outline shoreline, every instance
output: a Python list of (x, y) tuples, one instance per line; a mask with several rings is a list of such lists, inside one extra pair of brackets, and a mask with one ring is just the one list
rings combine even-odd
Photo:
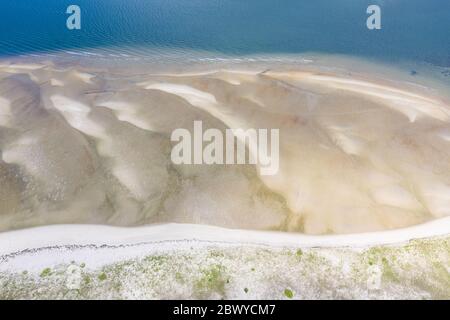
[(176, 241), (196, 241), (232, 245), (256, 245), (278, 247), (308, 247), (341, 248), (345, 247), (360, 248), (382, 245), (398, 245), (412, 240), (432, 238), (450, 235), (450, 216), (410, 227), (400, 229), (375, 232), (333, 235), (308, 235), (277, 231), (264, 231), (229, 229), (212, 226), (189, 224), (180, 224), (172, 223), (135, 227), (119, 227), (100, 225), (52, 225), (5, 232), (0, 233), (0, 255), (6, 255), (26, 250), (36, 250), (49, 247), (74, 246), (101, 246), (105, 245), (114, 246), (134, 245)]

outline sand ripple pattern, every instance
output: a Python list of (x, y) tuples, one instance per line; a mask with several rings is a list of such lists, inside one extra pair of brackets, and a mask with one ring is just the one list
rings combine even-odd
[[(291, 231), (312, 234), (365, 232), (404, 227), (450, 215), (450, 113), (449, 102), (426, 91), (403, 84), (295, 68), (248, 70), (227, 69), (187, 72), (122, 74), (118, 71), (57, 66), (53, 64), (4, 64), (0, 65), (0, 230), (58, 223), (92, 223), (129, 226), (163, 222), (206, 224), (232, 228)], [(205, 128), (280, 128), (280, 172), (274, 176), (258, 176), (255, 166), (247, 165), (174, 165), (170, 160), (170, 133), (177, 128), (193, 129), (194, 120), (202, 120)]]

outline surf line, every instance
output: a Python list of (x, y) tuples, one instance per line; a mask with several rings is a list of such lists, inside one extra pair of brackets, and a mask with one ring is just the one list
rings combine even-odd
[[(194, 121), (193, 130), (193, 137), (187, 128), (178, 128), (174, 130), (171, 135), (171, 142), (178, 142), (173, 147), (171, 153), (171, 160), (174, 164), (179, 165), (224, 164), (228, 165), (241, 164), (250, 164), (257, 165), (260, 175), (275, 175), (279, 169), (279, 129), (270, 129), (270, 146), (269, 143), (269, 130), (252, 128), (244, 129), (241, 128), (233, 129), (226, 128), (224, 137), (224, 132), (216, 128), (209, 128), (203, 132), (203, 125), (202, 121)], [(248, 157), (246, 151), (248, 148)]]

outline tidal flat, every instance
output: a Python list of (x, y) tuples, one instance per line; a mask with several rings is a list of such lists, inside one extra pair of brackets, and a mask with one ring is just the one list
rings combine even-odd
[[(373, 75), (363, 71), (325, 67), (313, 62), (294, 65), (287, 63), (205, 63), (168, 69), (147, 67), (77, 65), (73, 63), (49, 61), (3, 62), (0, 66), (0, 127), (1, 231), (51, 224), (101, 224), (121, 226), (136, 226), (157, 223), (190, 223), (251, 230), (276, 230), (309, 234), (346, 234), (404, 228), (450, 215), (450, 101), (445, 91), (418, 83), (417, 77), (406, 80)], [(170, 136), (175, 129), (193, 130), (194, 121), (201, 121), (206, 129), (278, 129), (280, 134), (279, 169), (275, 175), (258, 175), (258, 165), (175, 165), (170, 157), (173, 146)]]
[[(450, 100), (447, 83), (418, 74), (347, 58), (206, 60), (184, 64), (118, 63), (86, 59), (64, 58), (3, 59), (0, 64), (0, 288), (1, 299), (37, 298), (178, 299), (208, 298), (295, 299), (410, 298), (449, 299), (450, 133)], [(275, 175), (259, 175), (258, 165), (175, 165), (171, 160), (171, 133), (180, 127), (192, 132), (194, 121), (201, 121), (206, 129), (280, 129), (279, 170)]]

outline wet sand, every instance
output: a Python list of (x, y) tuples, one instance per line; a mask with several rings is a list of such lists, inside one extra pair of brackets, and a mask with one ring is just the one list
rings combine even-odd
[[(129, 69), (79, 66), (49, 62), (15, 63), (5, 61), (0, 64), (0, 227), (1, 231), (51, 224), (103, 224), (119, 226), (135, 226), (167, 222), (211, 225), (239, 229), (288, 231), (310, 234), (342, 234), (379, 231), (411, 226), (450, 215), (450, 101), (435, 88), (415, 85), (401, 80), (381, 78), (368, 73), (331, 70), (317, 65), (262, 64), (249, 66), (204, 65), (176, 70)], [(174, 165), (170, 159), (170, 133), (177, 128), (192, 130), (194, 120), (202, 120), (205, 128), (260, 128), (280, 130), (280, 170), (276, 176), (259, 176), (257, 168), (251, 165)]]

